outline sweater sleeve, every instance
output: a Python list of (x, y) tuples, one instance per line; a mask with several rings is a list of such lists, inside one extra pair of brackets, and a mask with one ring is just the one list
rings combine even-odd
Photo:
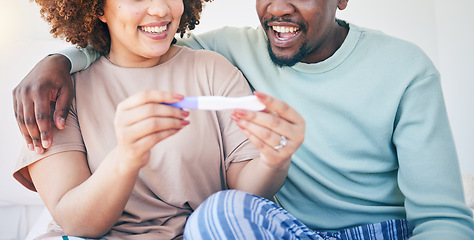
[(204, 49), (214, 51), (216, 51), (215, 47), (215, 43), (216, 35), (218, 30), (214, 30), (209, 32), (198, 35), (192, 34), (189, 37), (185, 38), (181, 38), (177, 39), (177, 45), (184, 46), (186, 46), (192, 49)]
[(460, 170), (454, 142), (450, 128), (442, 92), (439, 74), (435, 74), (414, 80), (407, 88), (401, 100), (395, 122), (395, 127), (393, 137), (393, 142), (396, 148), (399, 161), (399, 168), (398, 179), (400, 188), (406, 197), (405, 203), (407, 218), (414, 228), (412, 240), (460, 239), (474, 239), (474, 225), (471, 212), (467, 207), (464, 200)]
[(88, 46), (90, 47), (85, 48), (71, 47), (67, 48), (51, 54), (59, 54), (64, 56), (68, 58), (71, 63), (71, 68), (70, 72), (71, 74), (85, 69), (89, 67), (93, 62), (100, 58), (100, 54), (98, 52), (94, 51), (92, 47)]

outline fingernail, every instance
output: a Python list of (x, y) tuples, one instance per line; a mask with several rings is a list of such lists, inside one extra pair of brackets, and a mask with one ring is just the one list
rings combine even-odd
[(60, 126), (60, 127), (64, 128), (65, 126), (65, 119), (63, 118), (59, 118), (58, 122)]
[(186, 120), (182, 120), (181, 122), (182, 126), (190, 125), (189, 124), (190, 122)]
[(245, 116), (247, 113), (247, 111), (243, 109), (236, 109), (234, 110), (234, 114), (235, 114), (240, 117)]
[(255, 91), (254, 92), (254, 93), (257, 97), (258, 98), (262, 100), (266, 98), (267, 95), (261, 92)]
[(38, 154), (42, 154), (43, 153), (43, 149), (39, 147), (35, 147), (35, 152)]
[(34, 146), (31, 142), (30, 144), (27, 144), (27, 146), (30, 151), (34, 151)]
[(235, 122), (239, 122), (240, 121), (240, 117), (239, 119), (236, 115), (231, 115), (231, 120), (232, 118)]
[(184, 97), (184, 95), (176, 93), (173, 93), (172, 96), (173, 98), (178, 99), (183, 99)]
[(182, 116), (186, 117), (189, 116), (190, 113), (188, 111), (182, 110), (181, 111)]
[(47, 140), (42, 140), (42, 145), (44, 148), (48, 148), (50, 146), (50, 142)]

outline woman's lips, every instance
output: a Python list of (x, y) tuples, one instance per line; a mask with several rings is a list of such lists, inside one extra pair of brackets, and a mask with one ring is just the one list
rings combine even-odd
[(160, 40), (166, 38), (168, 34), (166, 33), (169, 31), (167, 31), (169, 24), (169, 23), (165, 25), (159, 25), (143, 26), (139, 26), (138, 29), (148, 37), (155, 40)]
[(162, 33), (167, 30), (167, 25), (163, 25), (165, 26), (140, 26), (139, 28), (143, 31), (147, 32), (148, 33), (157, 34)]

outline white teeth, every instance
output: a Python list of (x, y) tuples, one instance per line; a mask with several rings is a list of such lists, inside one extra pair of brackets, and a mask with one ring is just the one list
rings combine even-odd
[(298, 31), (300, 29), (296, 27), (277, 26), (272, 26), (272, 29), (277, 32), (282, 33), (293, 33)]
[(164, 26), (162, 26), (158, 27), (160, 26), (150, 27), (141, 27), (142, 30), (146, 32), (153, 33), (161, 33), (165, 31), (166, 31), (167, 28), (166, 25)]

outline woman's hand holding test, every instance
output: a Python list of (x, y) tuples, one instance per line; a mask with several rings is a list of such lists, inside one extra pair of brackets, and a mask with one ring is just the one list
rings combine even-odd
[(189, 112), (160, 103), (172, 103), (181, 100), (184, 96), (175, 93), (165, 92), (157, 90), (145, 90), (129, 97), (118, 105), (114, 123), (117, 141), (116, 154), (122, 159), (125, 164), (125, 170), (138, 170), (143, 167), (148, 163), (151, 148), (164, 139), (175, 134), (190, 122), (184, 119), (189, 115)]
[[(159, 103), (166, 102), (175, 102), (181, 99), (182, 95), (152, 90), (147, 90), (131, 96), (120, 103), (117, 107), (115, 118), (115, 128), (117, 139), (117, 146), (108, 154), (94, 173), (90, 172), (85, 154), (81, 152), (73, 151), (51, 155), (33, 164), (28, 167), (36, 187), (40, 195), (56, 221), (66, 234), (97, 238), (108, 232), (120, 217), (129, 198), (138, 176), (138, 171), (148, 163), (151, 148), (164, 139), (176, 133), (190, 122), (184, 120), (189, 114), (188, 112)], [(52, 170), (57, 174), (49, 174)], [(75, 216), (72, 222), (70, 216)]]
[(228, 174), (229, 187), (245, 191), (268, 198), (274, 195), (281, 187), (285, 179), (291, 160), (291, 156), (304, 141), (305, 122), (301, 115), (294, 109), (284, 102), (260, 92), (254, 92), (258, 98), (267, 108), (263, 111), (259, 112), (236, 109), (231, 117), (236, 122), (243, 132), (261, 153), (260, 158), (241, 163), (234, 163), (229, 167)]

